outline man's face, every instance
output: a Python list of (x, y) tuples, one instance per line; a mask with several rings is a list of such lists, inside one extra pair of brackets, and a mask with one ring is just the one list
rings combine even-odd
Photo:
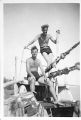
[(35, 58), (37, 57), (38, 51), (39, 50), (35, 49), (31, 51), (32, 57)]
[(46, 28), (42, 28), (44, 29), (42, 30), (44, 35), (47, 35), (48, 27), (44, 27)]

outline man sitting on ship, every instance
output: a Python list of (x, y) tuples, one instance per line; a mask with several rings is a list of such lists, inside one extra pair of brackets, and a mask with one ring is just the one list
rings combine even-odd
[[(55, 103), (57, 104), (58, 103), (57, 98), (55, 92), (55, 90), (52, 83), (50, 79), (48, 78), (47, 77), (44, 70), (42, 65), (39, 59), (37, 59), (38, 50), (36, 46), (34, 46), (31, 48), (31, 52), (32, 56), (26, 60), (26, 66), (27, 74), (27, 78), (29, 82), (30, 86), (30, 91), (34, 93), (36, 93), (35, 90), (35, 82), (37, 81), (42, 84), (44, 84), (48, 86), (49, 86), (49, 90), (52, 95), (54, 102)], [(38, 72), (38, 68), (40, 68), (41, 71), (43, 76), (40, 76)]]

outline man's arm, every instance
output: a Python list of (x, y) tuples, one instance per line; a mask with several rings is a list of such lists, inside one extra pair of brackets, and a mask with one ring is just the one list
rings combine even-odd
[(57, 30), (56, 33), (56, 39), (55, 39), (51, 36), (50, 35), (50, 40), (55, 44), (57, 44), (57, 42), (60, 32), (60, 30)]
[(56, 40), (51, 36), (50, 36), (50, 40), (55, 44), (57, 43), (57, 37)]
[(33, 40), (29, 42), (27, 46), (24, 47), (24, 49), (28, 48), (28, 46), (29, 46), (35, 42), (37, 40), (38, 40), (39, 35), (37, 35)]

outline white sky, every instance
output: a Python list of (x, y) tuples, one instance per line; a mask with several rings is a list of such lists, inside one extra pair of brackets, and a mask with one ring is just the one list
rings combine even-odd
[[(41, 4), (35, 3), (30, 4), (28, 3), (22, 3), (20, 4), (16, 3), (12, 4), (4, 4), (4, 40), (3, 45), (4, 43), (3, 49), (4, 47), (4, 76), (6, 76), (8, 78), (13, 78), (14, 74), (15, 67), (15, 56), (17, 56), (18, 60), (18, 66), (17, 64), (18, 70), (18, 74), (19, 76), (20, 63), (22, 55), (22, 52), (25, 45), (34, 38), (37, 34), (41, 33), (41, 25), (44, 24), (49, 24), (49, 29), (48, 33), (52, 35), (55, 39), (56, 34), (55, 33), (57, 29), (60, 29), (61, 32), (59, 40), (59, 54), (66, 51), (67, 50), (80, 40), (79, 37), (80, 32), (79, 29), (80, 24), (79, 23), (80, 18), (79, 13), (79, 5), (77, 2), (76, 4), (72, 3), (68, 4), (58, 3), (59, 4), (53, 3), (48, 3), (50, 4), (44, 3), (39, 3)], [(74, 65), (75, 64), (73, 63), (80, 62), (80, 46), (79, 46), (73, 50), (66, 58), (58, 63), (57, 68), (61, 69), (67, 67)], [(73, 71), (68, 75), (59, 77), (60, 80), (65, 79), (71, 83), (74, 84), (79, 84), (80, 82), (80, 72), (78, 71)], [(24, 62), (31, 55), (29, 50), (24, 50), (23, 58)], [(21, 74), (24, 76), (26, 76), (26, 70), (25, 63), (23, 63), (22, 66)], [(52, 50), (54, 54), (55, 57), (56, 55), (55, 53), (56, 49), (56, 45), (50, 42), (49, 46), (50, 45)], [(46, 65), (46, 63), (40, 53), (39, 52), (38, 57), (41, 61), (43, 65)], [(39, 46), (37, 42), (34, 44), (37, 45), (39, 49)]]

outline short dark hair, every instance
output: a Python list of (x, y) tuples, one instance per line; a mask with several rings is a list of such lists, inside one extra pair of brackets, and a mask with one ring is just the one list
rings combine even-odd
[(31, 49), (31, 52), (36, 49), (37, 49), (38, 52), (38, 48), (35, 46), (34, 45)]
[(42, 31), (46, 26), (48, 29), (49, 25), (47, 24), (43, 25), (41, 27)]

